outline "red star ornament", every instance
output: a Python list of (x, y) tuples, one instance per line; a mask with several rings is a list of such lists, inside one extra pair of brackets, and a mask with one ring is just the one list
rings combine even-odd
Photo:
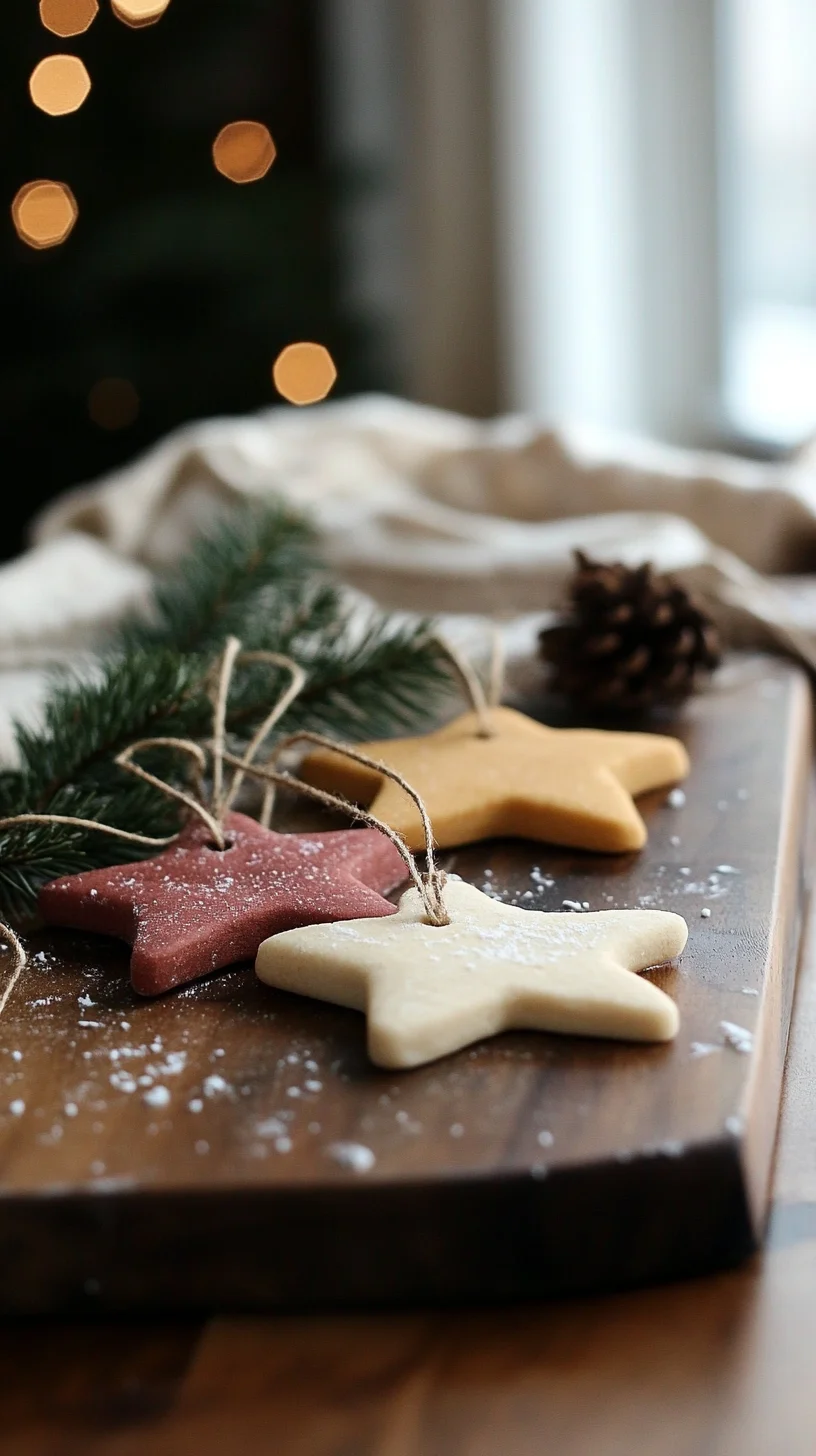
[(132, 945), (131, 984), (140, 995), (155, 996), (228, 965), (254, 957), (262, 940), (283, 930), (334, 921), (389, 916), (396, 910), (383, 896), (407, 877), (402, 857), (390, 841), (374, 829), (336, 831), (318, 835), (278, 834), (237, 813), (228, 815), (224, 827), (228, 845), (223, 852), (212, 846), (208, 827), (198, 820), (190, 824), (167, 851), (145, 860), (65, 877), (45, 885), (39, 893), (39, 911), (46, 924), (112, 935)]

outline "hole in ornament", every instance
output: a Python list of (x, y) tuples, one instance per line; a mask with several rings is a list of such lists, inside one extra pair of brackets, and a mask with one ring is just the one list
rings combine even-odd
[(235, 841), (233, 837), (229, 836), (225, 836), (225, 841), (223, 846), (219, 845), (215, 840), (209, 840), (204, 842), (204, 847), (217, 853), (225, 853), (234, 847)]

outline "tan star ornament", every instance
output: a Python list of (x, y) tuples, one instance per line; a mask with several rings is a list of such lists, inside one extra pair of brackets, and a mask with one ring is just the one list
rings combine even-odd
[[(480, 736), (478, 715), (467, 712), (436, 732), (419, 737), (360, 744), (359, 750), (400, 773), (418, 790), (432, 818), (437, 846), (445, 848), (500, 836), (522, 837), (595, 851), (624, 852), (642, 848), (648, 832), (631, 796), (674, 783), (686, 777), (690, 764), (683, 744), (671, 737), (649, 734), (549, 728), (510, 708), (491, 709), (492, 737)], [(309, 754), (299, 770), (308, 783), (369, 805), (372, 813), (398, 831), (412, 851), (425, 848), (420, 812), (397, 785), (377, 773), (326, 749)]]
[(368, 1017), (368, 1050), (373, 1063), (388, 1068), (413, 1068), (502, 1031), (529, 1029), (633, 1041), (668, 1041), (676, 1035), (679, 1019), (673, 999), (635, 972), (673, 960), (684, 948), (688, 934), (684, 919), (673, 913), (640, 909), (574, 914), (525, 910), (495, 902), (470, 884), (448, 880), (443, 895), (451, 923), (441, 927), (429, 924), (417, 889), (404, 893), (396, 916), (292, 929), (265, 940), (258, 951), (256, 970), (261, 980), (272, 986), (363, 1011)]

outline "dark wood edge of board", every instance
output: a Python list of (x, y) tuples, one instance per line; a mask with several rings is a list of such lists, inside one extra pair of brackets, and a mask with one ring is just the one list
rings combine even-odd
[[(679, 1160), (661, 1150), (604, 1167), (606, 1201), (615, 1218), (598, 1220), (599, 1239), (588, 1244), (585, 1224), (574, 1219), (575, 1199), (585, 1178), (589, 1195), (599, 1166), (557, 1168), (543, 1177), (524, 1173), (431, 1182), (276, 1190), (256, 1188), (235, 1200), (229, 1191), (75, 1195), (62, 1203), (60, 1247), (50, 1237), (53, 1219), (48, 1196), (9, 1198), (4, 1214), (4, 1279), (0, 1308), (18, 1313), (222, 1309), (244, 1310), (413, 1305), (434, 1304), (482, 1303), (613, 1290), (624, 1286), (608, 1270), (626, 1269), (625, 1287), (697, 1274), (737, 1263), (755, 1248), (754, 1230), (746, 1200), (739, 1138), (726, 1136)], [(699, 1213), (679, 1230), (672, 1209), (688, 1199), (690, 1184)], [(433, 1227), (434, 1239), (418, 1244), (416, 1227)], [(309, 1260), (291, 1258), (292, 1246), (309, 1249)], [(150, 1290), (144, 1290), (140, 1270), (151, 1267)], [(651, 1208), (647, 1226), (641, 1217), (644, 1207)]]
[(742, 1113), (744, 1132), (739, 1135), (748, 1211), (754, 1243), (758, 1245), (763, 1238), (768, 1215), (770, 1183), (778, 1124), (782, 1085), (805, 921), (811, 895), (811, 847), (816, 821), (812, 765), (814, 733), (812, 694), (809, 682), (802, 675), (795, 684), (795, 711), (790, 712), (784, 816), (780, 827), (772, 919), (761, 1001), (755, 1035), (755, 1048)]

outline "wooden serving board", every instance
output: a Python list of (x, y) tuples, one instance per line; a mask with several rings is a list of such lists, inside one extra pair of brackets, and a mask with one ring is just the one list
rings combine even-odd
[(522, 842), (484, 844), (450, 856), (446, 867), (518, 904), (555, 911), (567, 900), (605, 907), (657, 906), (686, 914), (691, 937), (680, 968), (654, 973), (681, 1006), (681, 1035), (671, 1047), (638, 1047), (527, 1033), (502, 1036), (413, 1073), (383, 1073), (367, 1064), (362, 1016), (266, 989), (243, 967), (157, 1001), (139, 1002), (128, 988), (126, 951), (112, 942), (54, 932), (33, 941), (34, 959), (6, 997), (0, 1025), (0, 1300), (6, 1311), (242, 1307), (479, 1300), (612, 1288), (712, 1269), (748, 1254), (762, 1235), (803, 908), (811, 739), (809, 690), (797, 670), (767, 658), (735, 659), (710, 694), (691, 705), (680, 726), (694, 764), (682, 806), (656, 794), (644, 805), (651, 840), (640, 856), (612, 858), (559, 852)]

